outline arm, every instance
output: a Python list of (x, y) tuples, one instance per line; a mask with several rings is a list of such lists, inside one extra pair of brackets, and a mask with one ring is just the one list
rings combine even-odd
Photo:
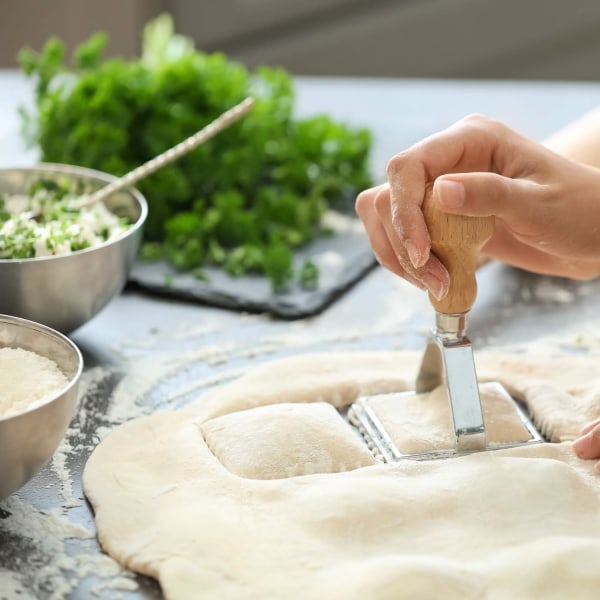
[[(545, 140), (544, 145), (548, 148), (570, 159), (595, 167), (600, 167), (600, 107), (591, 111)], [(573, 444), (574, 451), (582, 459), (593, 459), (600, 458), (600, 420), (595, 420), (584, 427), (580, 433), (580, 437)], [(600, 461), (596, 465), (596, 470), (600, 473)]]
[[(360, 193), (356, 202), (356, 209), (363, 222), (375, 254), (382, 265), (440, 299), (446, 295), (449, 281), (446, 269), (431, 251), (430, 240), (421, 209), (426, 186), (433, 183), (433, 198), (444, 212), (474, 216), (496, 216), (496, 231), (483, 250), (490, 256), (535, 272), (584, 279), (600, 276), (600, 109), (587, 115), (540, 144), (526, 138), (499, 122), (480, 116), (472, 116), (396, 155), (388, 164), (388, 183)], [(580, 458), (600, 458), (600, 420), (587, 425), (572, 446)], [(600, 461), (595, 468), (600, 472)]]
[[(433, 198), (444, 212), (474, 216), (496, 215), (496, 232), (483, 249), (485, 255), (530, 271), (579, 279), (590, 279), (600, 275), (600, 169), (567, 158), (523, 136), (497, 121), (476, 114), (392, 157), (388, 165), (388, 183), (361, 193), (357, 198), (356, 209), (363, 222), (376, 256), (385, 267), (441, 298), (447, 293), (448, 275), (442, 264), (430, 252), (430, 240), (421, 210), (425, 187), (433, 182)], [(586, 142), (586, 155), (590, 160), (595, 156), (600, 160), (600, 135), (597, 143), (598, 155), (593, 152), (595, 136), (585, 137), (593, 128), (578, 126), (580, 146), (566, 145), (567, 134), (554, 138), (553, 146), (567, 153), (573, 153)]]
[(572, 160), (600, 168), (600, 106), (573, 122), (546, 139), (543, 143), (547, 148)]

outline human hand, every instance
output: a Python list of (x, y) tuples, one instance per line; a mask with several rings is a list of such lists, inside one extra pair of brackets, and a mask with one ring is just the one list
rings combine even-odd
[[(580, 437), (573, 442), (573, 449), (578, 457), (584, 459), (596, 459), (600, 458), (600, 419), (597, 419), (584, 427), (580, 433)], [(600, 461), (596, 463), (596, 470), (600, 473)]]
[(388, 269), (441, 299), (447, 294), (449, 282), (447, 270), (430, 251), (430, 239), (421, 209), (426, 186), (433, 182), (433, 199), (442, 211), (469, 216), (496, 216), (496, 231), (483, 249), (483, 254), (531, 271), (580, 279), (590, 279), (600, 274), (600, 169), (570, 160), (519, 134), (500, 122), (478, 115), (464, 119), (447, 129), (426, 139), (392, 158), (388, 164), (388, 183), (362, 192), (356, 200), (356, 210), (363, 222), (373, 250), (379, 262)]

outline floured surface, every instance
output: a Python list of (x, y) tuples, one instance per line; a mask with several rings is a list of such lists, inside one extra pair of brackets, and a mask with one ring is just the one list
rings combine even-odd
[[(124, 565), (157, 578), (168, 598), (410, 598), (502, 598), (506, 597), (597, 598), (600, 581), (597, 559), (600, 554), (600, 481), (591, 463), (576, 458), (567, 442), (483, 453), (444, 461), (374, 465), (348, 471), (259, 480), (232, 474), (206, 444), (201, 430), (219, 416), (285, 402), (325, 402), (344, 407), (360, 395), (409, 389), (420, 356), (416, 353), (349, 353), (313, 355), (271, 363), (205, 396), (197, 405), (175, 412), (159, 413), (126, 423), (109, 435), (92, 454), (84, 474), (85, 491), (95, 509), (98, 534), (103, 547)], [(544, 413), (544, 397), (551, 397), (549, 422), (556, 437), (567, 439), (588, 419), (600, 415), (600, 406), (595, 393), (600, 371), (598, 359), (577, 356), (578, 368), (569, 369), (564, 359), (530, 362), (522, 356), (481, 355), (479, 376), (494, 376), (527, 403), (533, 397), (537, 413)]]

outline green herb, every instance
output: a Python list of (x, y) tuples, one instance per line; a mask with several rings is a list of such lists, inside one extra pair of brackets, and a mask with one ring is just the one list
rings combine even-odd
[(140, 60), (102, 59), (106, 36), (98, 33), (76, 49), (68, 67), (63, 43), (53, 37), (40, 53), (25, 49), (20, 56), (23, 71), (36, 79), (34, 111), (21, 110), (25, 139), (40, 148), (43, 161), (77, 164), (121, 175), (177, 143), (250, 94), (256, 101), (251, 113), (204, 145), (138, 184), (151, 207), (145, 229), (145, 256), (164, 256), (179, 269), (194, 269), (206, 264), (223, 265), (230, 273), (260, 272), (270, 276), (275, 289), (283, 289), (294, 274), (291, 265), (293, 250), (321, 234), (319, 224), (325, 211), (372, 184), (367, 167), (372, 136), (366, 129), (355, 129), (322, 115), (304, 119), (293, 118), (294, 92), (291, 76), (282, 69), (262, 67), (252, 71), (219, 53), (209, 54), (196, 50), (188, 39), (174, 33), (172, 20), (165, 14), (146, 26)]
[(163, 257), (163, 249), (161, 245), (157, 243), (147, 243), (142, 246), (141, 251), (141, 257), (146, 260), (152, 261), (157, 260)]
[(294, 272), (293, 265), (293, 255), (289, 248), (277, 237), (275, 236), (270, 245), (266, 247), (263, 259), (263, 263), (264, 271), (271, 281), (273, 288), (276, 292), (280, 292), (284, 291), (288, 283), (293, 277)]
[(197, 268), (192, 271), (193, 276), (198, 280), (201, 281), (210, 281), (210, 279), (206, 272), (200, 268)]
[(0, 195), (0, 225), (2, 225), (2, 223), (10, 218), (10, 214), (9, 212), (6, 208), (6, 201), (4, 195)]
[(306, 260), (303, 264), (300, 271), (299, 276), (300, 283), (303, 288), (308, 289), (316, 289), (318, 285), (319, 279), (319, 272), (317, 267), (311, 260)]
[[(0, 200), (0, 259), (23, 259), (67, 254), (88, 248), (117, 237), (127, 230), (129, 223), (111, 212), (101, 203), (91, 207), (79, 209), (73, 208), (73, 201), (81, 197), (82, 189), (80, 183), (64, 177), (58, 180), (41, 178), (32, 183), (27, 193), (5, 194)], [(31, 219), (32, 212), (40, 215), (38, 219)]]

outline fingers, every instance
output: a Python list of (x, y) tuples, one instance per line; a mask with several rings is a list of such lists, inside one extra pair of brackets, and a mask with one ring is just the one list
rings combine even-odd
[(582, 436), (588, 433), (597, 426), (600, 425), (600, 418), (597, 419), (589, 423), (585, 426), (584, 426), (580, 432), (580, 436)]
[(421, 210), (426, 185), (441, 175), (456, 172), (485, 172), (496, 169), (498, 163), (511, 172), (511, 160), (506, 156), (516, 144), (499, 144), (499, 139), (504, 141), (511, 135), (518, 139), (516, 134), (500, 123), (481, 116), (471, 116), (441, 132), (431, 136), (407, 150), (393, 157), (388, 163), (387, 170), (392, 210), (391, 221), (398, 237), (403, 240), (409, 252), (409, 257), (413, 266), (419, 268), (426, 264), (429, 258), (429, 238)]
[(593, 459), (600, 458), (600, 421), (595, 421), (585, 428), (585, 432), (583, 435), (573, 442), (573, 450), (578, 457), (584, 459)]
[[(400, 263), (407, 273), (419, 281), (438, 299), (443, 298), (447, 293), (449, 285), (449, 276), (447, 271), (436, 256), (429, 255), (424, 265), (415, 269), (411, 255), (411, 245), (398, 235), (397, 230), (392, 221), (392, 204), (390, 200), (389, 187), (382, 193), (378, 194), (375, 203), (375, 210), (383, 226), (388, 240)], [(425, 234), (429, 237), (426, 230)]]
[(393, 272), (430, 290), (437, 299), (443, 297), (448, 289), (448, 273), (431, 253), (431, 242), (422, 210), (426, 187), (433, 182), (433, 197), (443, 212), (479, 217), (495, 215), (496, 231), (483, 250), (488, 256), (531, 271), (582, 279), (596, 277), (600, 272), (600, 241), (586, 216), (600, 213), (597, 193), (599, 176), (597, 171), (570, 162), (540, 145), (520, 135), (501, 123), (478, 115), (463, 120), (447, 129), (426, 139), (392, 158), (388, 164), (388, 184), (362, 193), (357, 199), (356, 210), (363, 221), (372, 246), (380, 263)]
[[(557, 275), (571, 278), (575, 278), (572, 261), (565, 259), (561, 259), (551, 254), (546, 251), (547, 246), (532, 245), (529, 240), (521, 241), (515, 236), (511, 228), (500, 220), (496, 218), (496, 226), (494, 235), (482, 250), (486, 255), (520, 268), (542, 274)], [(580, 261), (578, 266), (581, 270), (584, 265)]]
[[(585, 426), (580, 432), (580, 437), (574, 441), (572, 446), (575, 453), (580, 459), (595, 459), (600, 458), (600, 419), (596, 419)], [(600, 461), (595, 464), (595, 470), (600, 474)]]
[(397, 275), (406, 279), (411, 283), (424, 290), (424, 285), (409, 273), (402, 267), (394, 249), (388, 238), (384, 227), (375, 208), (375, 203), (378, 196), (386, 193), (387, 185), (383, 185), (376, 188), (369, 189), (362, 192), (358, 197), (356, 201), (356, 210), (362, 221), (374, 254), (378, 262), (384, 267)]
[[(389, 186), (385, 184), (360, 193), (356, 201), (356, 210), (364, 224), (366, 232), (375, 255), (382, 266), (402, 277), (422, 289), (427, 289), (437, 298), (443, 297), (448, 291), (449, 279), (447, 271), (436, 257), (428, 255), (426, 263), (419, 268), (415, 268), (403, 239), (399, 235), (392, 222), (392, 207)], [(428, 238), (427, 229), (424, 234)]]
[[(598, 186), (598, 174), (594, 173), (595, 178), (588, 178), (588, 173), (582, 169), (573, 170), (562, 163), (561, 170), (563, 181), (575, 182), (567, 189), (557, 184), (549, 177), (544, 177), (540, 183), (534, 177), (513, 179), (494, 173), (466, 173), (443, 175), (434, 180), (433, 198), (443, 212), (479, 217), (494, 215), (496, 219), (496, 231), (483, 250), (486, 254), (509, 264), (535, 272), (585, 280), (597, 277), (600, 271), (598, 237), (590, 224), (598, 213), (598, 198), (595, 190)], [(593, 193), (585, 192), (584, 184)], [(540, 165), (544, 159), (540, 154)]]
[(479, 172), (444, 175), (435, 180), (433, 188), (433, 198), (443, 212), (475, 217), (495, 216), (509, 228), (512, 236), (530, 243), (532, 239), (547, 235), (548, 221), (548, 188), (528, 179), (513, 179), (494, 173)]

